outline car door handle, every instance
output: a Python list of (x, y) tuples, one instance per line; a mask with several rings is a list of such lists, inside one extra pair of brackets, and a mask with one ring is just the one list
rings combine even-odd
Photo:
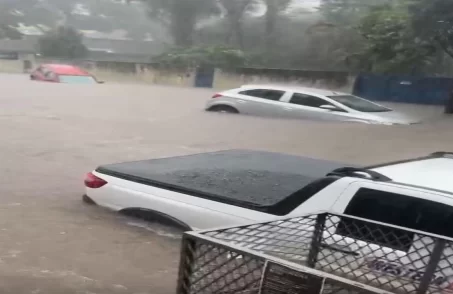
[(237, 100), (238, 103), (246, 103), (246, 101), (242, 100)]
[(284, 107), (283, 109), (287, 111), (289, 111), (293, 110), (293, 108), (289, 107)]

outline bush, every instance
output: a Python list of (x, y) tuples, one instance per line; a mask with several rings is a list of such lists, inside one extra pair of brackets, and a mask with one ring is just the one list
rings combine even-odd
[(85, 57), (89, 51), (83, 43), (83, 38), (81, 34), (75, 29), (70, 27), (58, 27), (57, 29), (48, 33), (40, 38), (38, 43), (40, 52), (42, 56), (48, 57), (52, 57), (68, 59), (76, 59)]

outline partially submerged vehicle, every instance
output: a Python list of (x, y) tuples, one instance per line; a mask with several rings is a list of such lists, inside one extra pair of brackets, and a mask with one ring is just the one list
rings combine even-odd
[(386, 125), (408, 125), (420, 123), (419, 119), (357, 96), (336, 91), (288, 85), (244, 85), (239, 88), (227, 90), (216, 94), (206, 102), (205, 110), (215, 112), (237, 113), (266, 116), (315, 120), (338, 122), (353, 122), (369, 124)]
[(88, 84), (105, 83), (102, 81), (98, 81), (93, 75), (79, 67), (73, 65), (59, 64), (42, 64), (30, 73), (30, 79), (32, 80), (50, 82), (58, 83), (81, 84)]
[[(367, 167), (349, 166), (341, 163), (276, 153), (242, 150), (223, 151), (168, 158), (103, 165), (87, 175), (85, 200), (117, 211), (130, 212), (186, 230), (207, 229), (200, 234), (207, 236), (212, 249), (215, 239), (222, 240), (224, 248), (245, 248), (300, 264), (307, 264), (317, 269), (375, 287), (398, 293), (451, 293), (453, 282), (453, 183), (449, 180), (453, 175), (453, 153), (438, 152), (422, 157)], [(223, 258), (212, 258), (218, 263), (240, 263), (244, 259), (241, 254), (220, 249), (211, 253)], [(303, 216), (320, 211), (330, 211), (316, 216)], [(199, 238), (194, 244), (204, 244)]]
[(116, 211), (133, 212), (167, 221), (188, 230), (205, 229), (220, 226), (238, 225), (250, 222), (297, 216), (318, 211), (332, 211), (438, 234), (443, 234), (443, 228), (435, 226), (433, 220), (426, 226), (418, 220), (428, 207), (431, 218), (440, 217), (453, 212), (453, 183), (449, 181), (453, 174), (453, 157), (450, 153), (439, 152), (425, 157), (370, 167), (355, 167), (336, 162), (277, 153), (245, 150), (229, 150), (183, 156), (103, 165), (87, 175), (85, 180), (86, 192), (85, 199)]

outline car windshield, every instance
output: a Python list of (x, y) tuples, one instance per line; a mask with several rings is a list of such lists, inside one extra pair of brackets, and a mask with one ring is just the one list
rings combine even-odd
[(62, 83), (81, 84), (92, 84), (96, 83), (96, 81), (93, 77), (89, 76), (82, 76), (64, 75), (59, 75), (59, 81)]
[(330, 98), (341, 104), (345, 105), (345, 106), (357, 111), (364, 112), (386, 112), (393, 111), (390, 109), (382, 106), (371, 102), (362, 98), (356, 96), (350, 95), (337, 95), (333, 96), (327, 96)]

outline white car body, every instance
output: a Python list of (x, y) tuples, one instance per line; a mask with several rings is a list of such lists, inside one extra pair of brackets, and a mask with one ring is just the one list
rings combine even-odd
[(349, 94), (336, 91), (294, 86), (264, 85), (245, 85), (239, 88), (227, 90), (219, 93), (215, 95), (206, 103), (205, 110), (211, 111), (241, 113), (246, 114), (289, 118), (331, 121), (356, 122), (370, 124), (380, 124), (384, 125), (401, 124), (406, 125), (420, 123), (419, 119), (410, 116), (393, 110), (389, 108), (359, 97)]
[[(371, 169), (393, 179), (390, 181), (380, 181), (354, 176), (344, 176), (318, 192), (286, 215), (277, 216), (254, 210), (169, 190), (164, 188), (147, 185), (94, 171), (93, 175), (106, 181), (105, 185), (100, 188), (86, 188), (86, 195), (99, 205), (115, 211), (137, 208), (158, 212), (175, 219), (195, 230), (223, 226), (232, 226), (240, 224), (301, 215), (318, 211), (331, 211), (335, 213), (343, 214), (347, 205), (359, 188), (367, 188), (381, 191), (385, 191), (438, 202), (453, 206), (453, 183), (448, 180), (453, 174), (453, 160), (449, 156), (439, 158), (431, 158), (388, 165)], [(431, 176), (426, 176), (428, 172)]]
[[(338, 214), (348, 214), (348, 210), (362, 191), (377, 193), (379, 199), (392, 196), (391, 201), (399, 202), (398, 198), (418, 203), (416, 207), (426, 204), (441, 208), (453, 215), (453, 181), (449, 181), (453, 174), (453, 154), (440, 152), (422, 158), (386, 164), (365, 169), (350, 168), (333, 172), (331, 176), (339, 178), (318, 191), (285, 215), (276, 215), (174, 191), (174, 186), (166, 189), (120, 178), (95, 171), (89, 177), (98, 181), (100, 188), (86, 188), (86, 195), (99, 205), (118, 211), (135, 208), (156, 212), (179, 222), (194, 230), (233, 226), (291, 218), (323, 211), (327, 211)], [(322, 254), (341, 259), (349, 267), (329, 261), (329, 272), (353, 279), (358, 276), (366, 277), (369, 281), (373, 280), (374, 286), (385, 285), (402, 289), (402, 293), (411, 292), (415, 290), (421, 278), (434, 243), (430, 237), (414, 238), (407, 248), (395, 248), (390, 245), (377, 245), (369, 241), (338, 235), (339, 220), (333, 220), (331, 224), (325, 226), (330, 228), (326, 238), (327, 244), (334, 246), (322, 249)], [(453, 284), (453, 260), (449, 257), (445, 257), (439, 262), (443, 269), (436, 272), (430, 286), (429, 293), (448, 293)], [(253, 242), (254, 250), (267, 251), (266, 239), (277, 238), (279, 233), (287, 235), (294, 231), (295, 236), (299, 236), (293, 226), (286, 229), (282, 224), (282, 232), (272, 232), (272, 237), (262, 233), (263, 245), (258, 245), (259, 239)], [(434, 227), (429, 233), (440, 235), (445, 231), (453, 238), (452, 230), (447, 226)], [(241, 229), (234, 230), (236, 244), (247, 247), (247, 237), (241, 238)], [(453, 246), (445, 247), (443, 256), (453, 256)], [(409, 207), (404, 209), (409, 215), (413, 212)], [(352, 216), (364, 218), (363, 214)], [(348, 255), (348, 251), (359, 256)], [(379, 208), (372, 206), (372, 210)]]

